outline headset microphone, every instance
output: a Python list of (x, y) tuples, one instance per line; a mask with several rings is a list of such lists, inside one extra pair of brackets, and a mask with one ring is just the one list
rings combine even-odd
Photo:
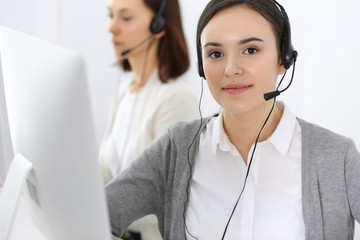
[(130, 52), (132, 51), (129, 49), (127, 50), (126, 50), (122, 52), (121, 51), (121, 56), (125, 56), (126, 55)]
[(277, 91), (269, 92), (264, 94), (264, 99), (267, 101), (273, 98), (278, 96), (279, 94), (280, 96), (280, 91), (276, 90)]
[(298, 55), (297, 51), (293, 51), (293, 55), (291, 59), (292, 60), (293, 68), (291, 79), (287, 87), (284, 89), (280, 91), (278, 89), (282, 82), (286, 74), (286, 71), (284, 74), (281, 80), (278, 85), (277, 89), (275, 91), (269, 92), (264, 94), (264, 99), (267, 101), (278, 96), (281, 93), (287, 90), (290, 86), (293, 80), (295, 69), (296, 62), (297, 56)]
[(142, 45), (152, 37), (152, 33), (151, 35), (139, 43), (133, 47), (124, 51), (121, 52), (121, 56), (125, 56), (125, 55), (129, 54), (129, 53)]

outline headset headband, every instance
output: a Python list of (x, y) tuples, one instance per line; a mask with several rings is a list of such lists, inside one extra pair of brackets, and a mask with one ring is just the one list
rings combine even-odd
[[(284, 21), (283, 35), (281, 41), (281, 58), (284, 66), (287, 70), (293, 64), (296, 59), (297, 55), (297, 51), (295, 51), (291, 42), (291, 31), (289, 19), (287, 14), (285, 10), (282, 5), (281, 5), (275, 0), (273, 0), (275, 4), (279, 7), (282, 17)], [(205, 76), (202, 64), (202, 58), (201, 54), (200, 49), (197, 49), (198, 55), (198, 70), (200, 77), (204, 78), (205, 80)]]

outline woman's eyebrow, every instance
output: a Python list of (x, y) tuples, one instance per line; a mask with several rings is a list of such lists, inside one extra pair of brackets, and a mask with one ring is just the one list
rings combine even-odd
[[(120, 9), (114, 11), (117, 12), (121, 14), (124, 12), (129, 11), (131, 11), (131, 9), (127, 8), (124, 8)], [(109, 12), (112, 12), (112, 10), (110, 6), (107, 7)]]
[(251, 38), (247, 38), (239, 41), (240, 46), (241, 45), (254, 41), (264, 42), (263, 40), (255, 37), (249, 37)]
[[(262, 39), (255, 37), (251, 37), (249, 38), (243, 39), (239, 41), (239, 45), (243, 45), (245, 44), (253, 41), (264, 42)], [(204, 43), (203, 49), (204, 49), (209, 46), (213, 46), (218, 47), (222, 46), (222, 44), (215, 42), (209, 42), (205, 44)]]
[(204, 43), (203, 49), (204, 49), (209, 46), (215, 46), (216, 47), (223, 46), (219, 43), (213, 42), (209, 42), (205, 44)]

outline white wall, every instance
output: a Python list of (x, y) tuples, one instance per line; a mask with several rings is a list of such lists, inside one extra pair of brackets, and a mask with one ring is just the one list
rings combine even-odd
[[(341, 3), (333, 0), (319, 0), (315, 1), (308, 1), (308, 7), (303, 6), (304, 1), (298, 1), (293, 4), (288, 4), (287, 8), (293, 24), (294, 44), (298, 48), (299, 54), (296, 79), (296, 84), (292, 87), (292, 92), (297, 92), (301, 90), (302, 102), (294, 102), (294, 106), (301, 106), (301, 110), (300, 115), (307, 119), (320, 124), (342, 134), (353, 138), (356, 142), (358, 147), (360, 147), (360, 109), (357, 105), (358, 101), (358, 92), (360, 89), (360, 61), (356, 58), (360, 53), (360, 48), (359, 44), (360, 38), (360, 17), (357, 11), (360, 6), (360, 2), (353, 0), (346, 0)], [(288, 95), (294, 94), (290, 92)]]
[[(293, 45), (299, 53), (294, 82), (290, 89), (278, 99), (285, 101), (298, 116), (319, 124), (337, 132), (353, 138), (360, 149), (360, 109), (358, 105), (358, 93), (360, 89), (360, 43), (360, 15), (358, 11), (360, 4), (357, 0), (344, 0), (340, 2), (333, 0), (294, 0), (288, 1), (282, 0), (281, 3), (285, 8), (290, 18), (292, 29)], [(117, 84), (122, 78), (122, 74), (115, 68), (111, 66), (115, 61), (107, 30), (107, 0), (1, 0), (0, 5), (0, 22), (4, 25), (62, 45), (80, 52), (84, 57), (87, 64), (87, 71), (91, 93), (97, 138), (99, 143), (106, 124), (111, 97)], [(187, 74), (194, 83), (194, 87), (200, 89), (200, 79), (197, 74), (196, 67), (195, 31), (197, 19), (208, 0), (180, 0), (184, 26), (191, 57), (191, 68)], [(203, 103), (203, 111), (205, 116), (218, 108), (212, 99), (206, 87)]]

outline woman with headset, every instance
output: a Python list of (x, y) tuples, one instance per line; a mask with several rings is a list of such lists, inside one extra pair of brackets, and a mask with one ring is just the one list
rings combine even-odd
[[(146, 149), (130, 168), (106, 187), (112, 231), (115, 239), (137, 217), (150, 212), (158, 216), (161, 233), (165, 239), (231, 239), (252, 240), (274, 239), (278, 240), (299, 239), (354, 239), (354, 219), (360, 221), (360, 155), (352, 140), (296, 117), (284, 103), (276, 101), (276, 96), (288, 88), (280, 87), (282, 80), (277, 85), (277, 77), (286, 73), (287, 69), (293, 66), (292, 81), (297, 53), (292, 47), (289, 21), (283, 7), (274, 0), (211, 0), (200, 17), (197, 32), (197, 45), (200, 75), (205, 78), (213, 97), (223, 108), (218, 115), (199, 120), (179, 123), (169, 128), (167, 133)], [(133, 199), (147, 199), (143, 203)]]
[[(125, 71), (133, 71), (133, 77), (120, 85), (113, 100), (108, 127), (101, 145), (99, 156), (105, 183), (109, 182), (112, 178), (127, 168), (148, 145), (165, 132), (172, 123), (182, 120), (198, 119), (197, 98), (193, 91), (193, 86), (183, 75), (189, 68), (189, 58), (181, 21), (179, 5), (177, 0), (110, 0), (108, 7), (110, 19), (109, 29), (114, 47), (115, 53), (119, 60), (120, 67)], [(149, 217), (140, 221), (130, 228), (142, 233), (142, 239), (161, 239), (156, 226), (154, 233), (155, 219)]]

